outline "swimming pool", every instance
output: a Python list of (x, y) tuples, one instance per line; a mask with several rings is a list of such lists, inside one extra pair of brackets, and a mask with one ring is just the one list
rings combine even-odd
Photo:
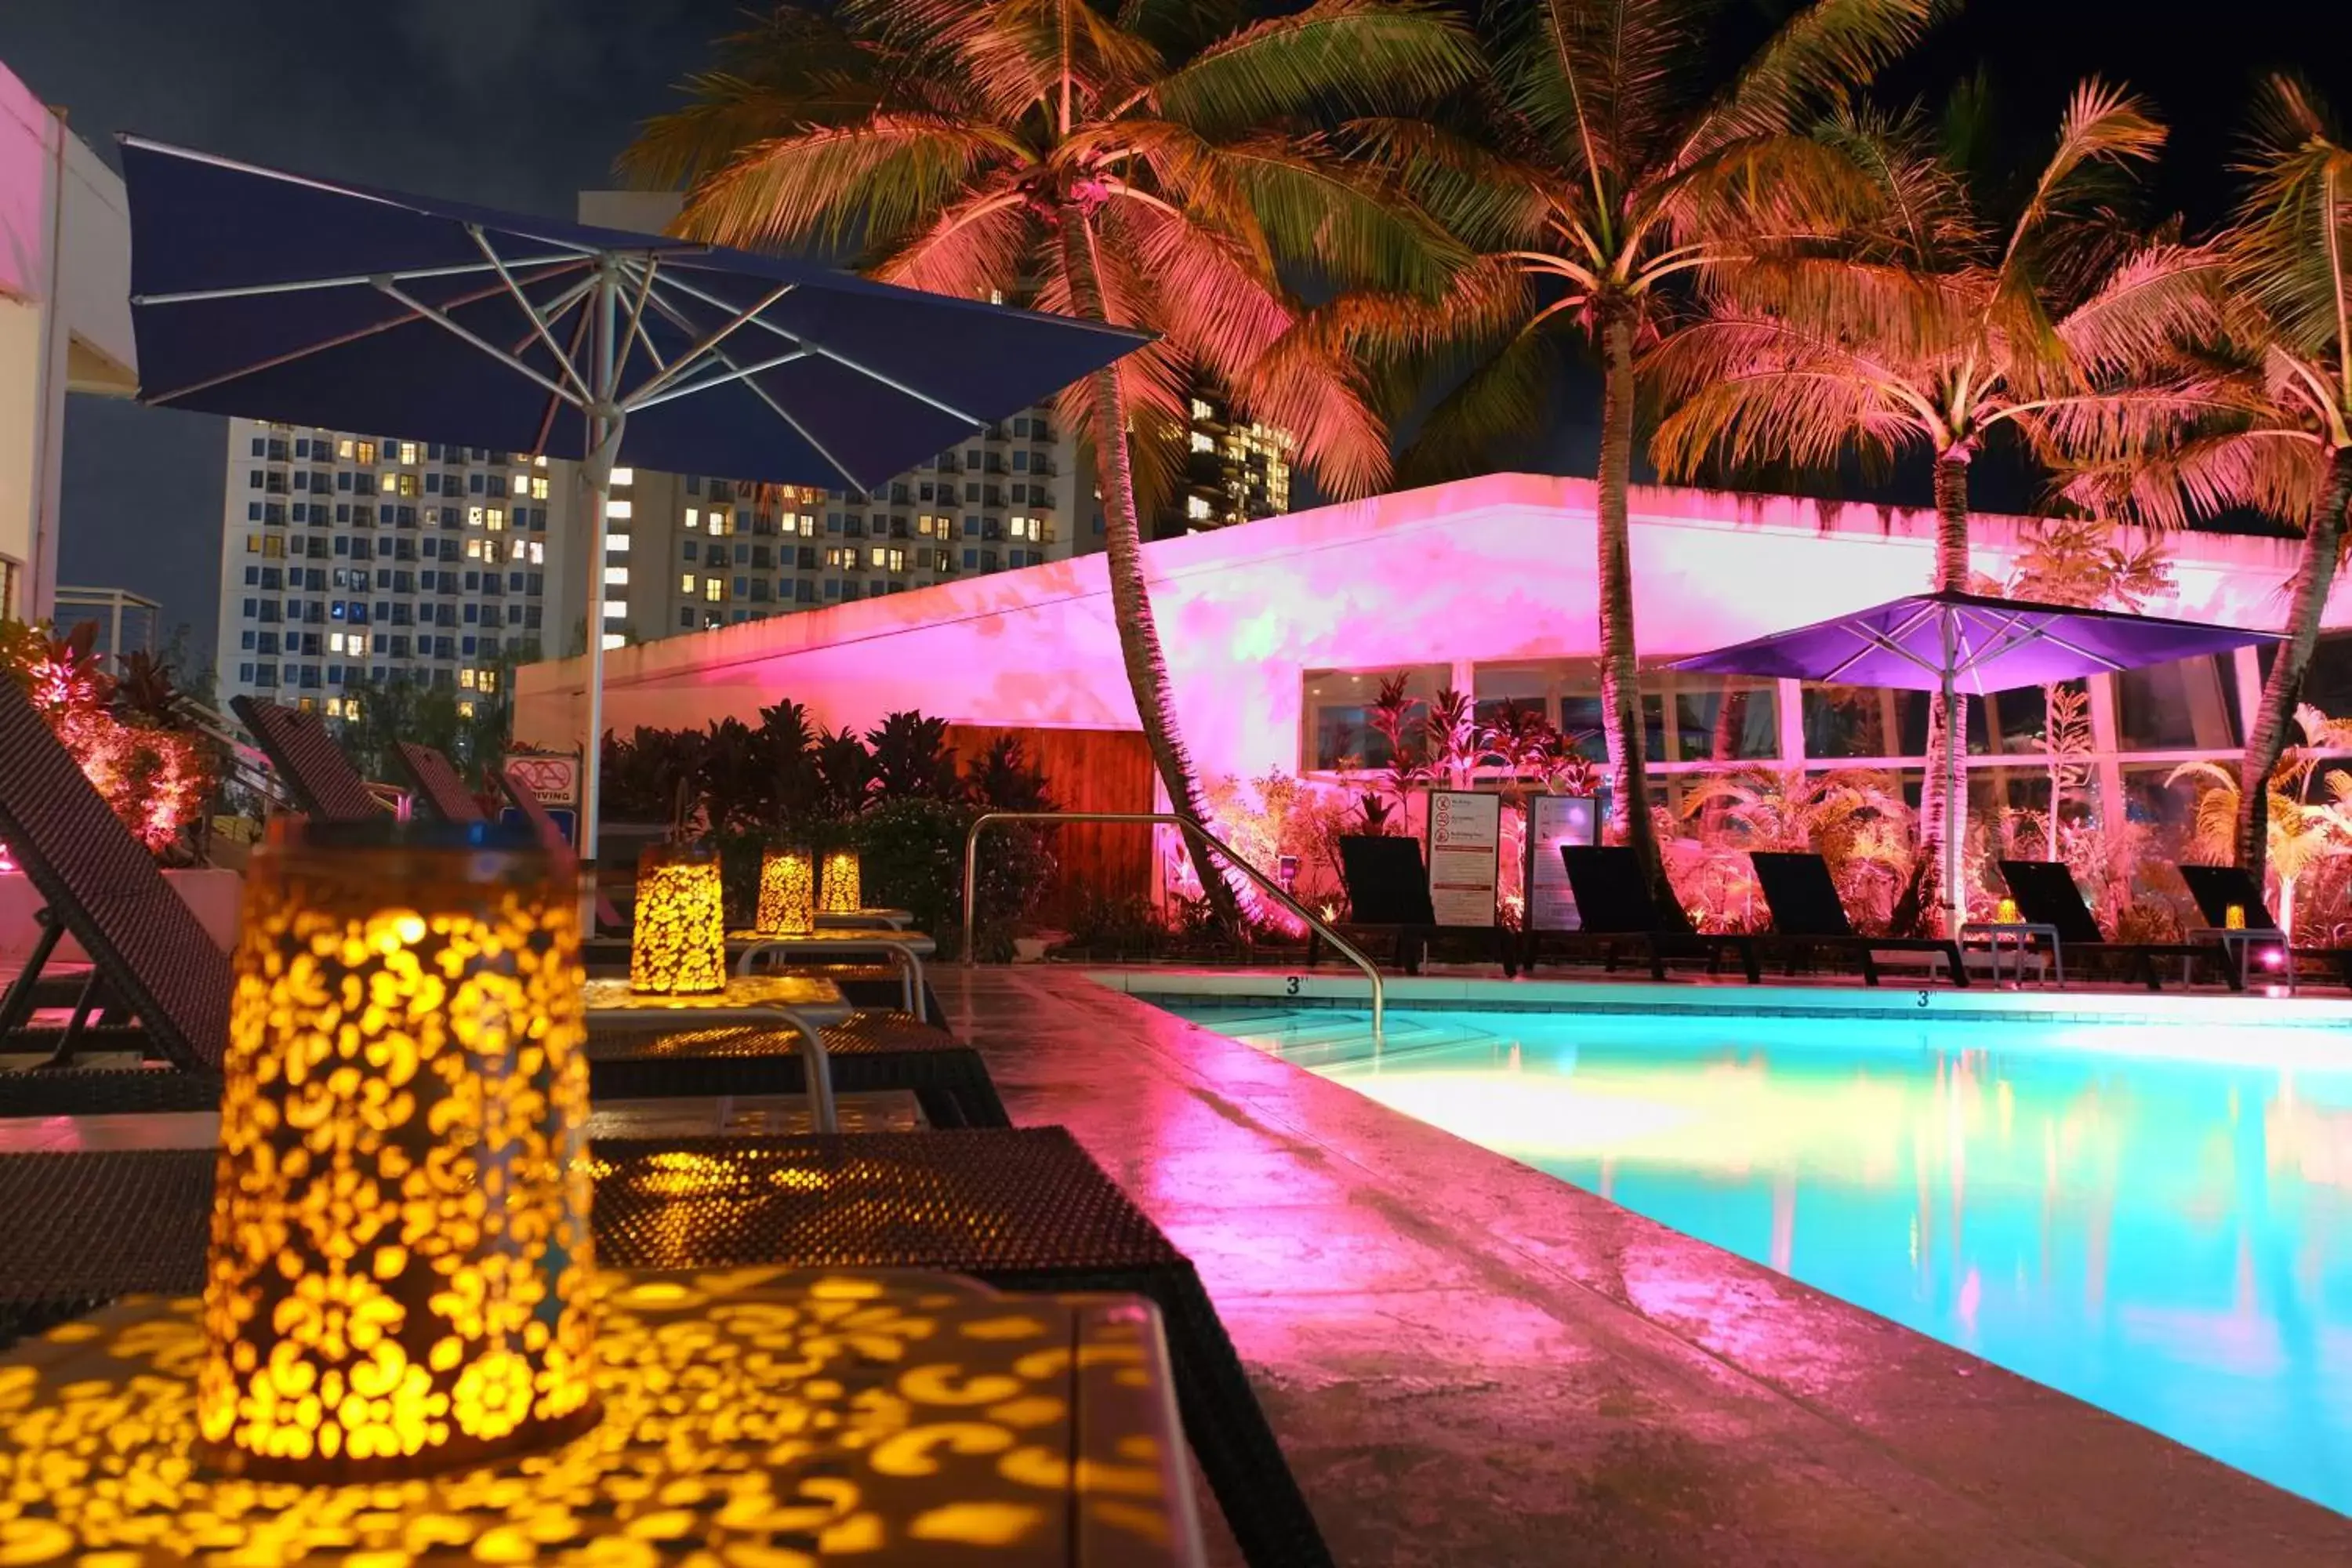
[(1376, 1050), (1362, 1013), (1157, 1000), (1171, 1011), (1334, 1079), (1397, 1110), (2146, 1426), (2339, 1511), (2352, 1514), (2352, 1035), (2337, 1030), (1990, 1020), (1914, 1020), (1398, 1011)]

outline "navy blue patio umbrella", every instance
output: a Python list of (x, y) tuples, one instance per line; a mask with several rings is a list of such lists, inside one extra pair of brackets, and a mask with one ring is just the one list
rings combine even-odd
[[(750, 480), (867, 490), (986, 425), (1060, 389), (1150, 341), (1135, 331), (879, 284), (815, 265), (660, 237), (590, 227), (301, 176), (138, 138), (121, 140), (132, 234), (131, 310), (146, 404), (581, 460), (593, 519), (584, 604), (600, 628), (610, 482), (615, 463)], [(604, 631), (591, 637), (581, 850), (593, 873)]]
[[(1915, 595), (1670, 663), (1671, 669), (1942, 692), (1949, 712), (1952, 698), (1963, 691), (1978, 695), (2144, 667), (2282, 640), (2281, 634), (2128, 613), (2042, 604), (1958, 592)], [(1965, 917), (1960, 834), (1947, 830), (1943, 846), (1945, 887), (1953, 901), (1955, 932)], [(1948, 748), (1947, 799), (1958, 801), (1958, 747)]]

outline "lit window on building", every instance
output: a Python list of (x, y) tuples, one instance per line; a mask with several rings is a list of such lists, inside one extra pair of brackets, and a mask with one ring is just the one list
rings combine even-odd
[(634, 486), (634, 471), (632, 468), (625, 467), (615, 467), (611, 473), (609, 483), (614, 487), (622, 488)]
[(633, 506), (631, 500), (625, 499), (614, 499), (607, 501), (606, 512), (609, 519), (619, 520), (628, 520), (633, 518)]
[(703, 596), (708, 602), (716, 603), (724, 602), (725, 590), (723, 578), (710, 577), (704, 581)]
[(604, 582), (609, 586), (625, 586), (629, 580), (628, 568), (625, 565), (608, 565), (604, 568)]

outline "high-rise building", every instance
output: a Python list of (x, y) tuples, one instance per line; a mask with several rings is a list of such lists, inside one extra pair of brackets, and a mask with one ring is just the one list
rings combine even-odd
[(1287, 433), (1258, 422), (1239, 420), (1207, 390), (1196, 390), (1189, 399), (1186, 460), (1175, 495), (1154, 521), (1154, 537), (1167, 537), (1220, 528), (1286, 512), (1290, 509), (1291, 462), (1296, 442)]
[(342, 716), (352, 687), (397, 679), (453, 689), (462, 708), (473, 693), (497, 693), (509, 664), (569, 649), (565, 630), (579, 616), (572, 529), (573, 466), (529, 456), (239, 419), (229, 420), (217, 664), (221, 700), (246, 693)]
[(714, 478), (616, 469), (605, 567), (604, 629), (607, 637), (648, 640), (1062, 559), (1100, 543), (1092, 489), (1080, 483), (1074, 445), (1047, 408), (1034, 407), (1012, 416), (869, 491), (744, 484)]

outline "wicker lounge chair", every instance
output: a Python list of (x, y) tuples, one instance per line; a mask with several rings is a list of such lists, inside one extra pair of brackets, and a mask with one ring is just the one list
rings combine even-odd
[(231, 699), (231, 707), (271, 763), (299, 809), (308, 816), (329, 820), (367, 820), (386, 811), (386, 803), (375, 795), (327, 731), (318, 715), (242, 696)]
[[(47, 1051), (60, 1065), (0, 1075), (0, 1116), (89, 1114), (113, 1110), (207, 1109), (219, 1101), (231, 981), (229, 962), (17, 689), (0, 685), (0, 831), (47, 900), (52, 933), (71, 933), (92, 958), (90, 994), (66, 1032), (23, 1029), (52, 936), (0, 1004), (9, 1051)], [(807, 1092), (805, 1065), (787, 1033), (763, 1030), (651, 1032), (599, 1032), (592, 1045), (591, 1092), (601, 1098), (703, 1095), (796, 1095)], [(835, 1087), (845, 1093), (910, 1089), (935, 1125), (1009, 1125), (982, 1058), (940, 1028), (896, 1012), (869, 1012), (823, 1033), (829, 1049), (837, 1047)], [(76, 1049), (142, 1052), (157, 1062), (147, 1069), (71, 1069), (63, 1066)], [(89, 1028), (83, 1018), (100, 990), (134, 1013), (139, 1029)]]
[[(148, 1052), (159, 1064), (145, 1070), (88, 1070), (53, 1065), (32, 1072), (0, 1074), (0, 1113), (199, 1109), (217, 1102), (229, 1008), (228, 959), (16, 686), (0, 680), (0, 836), (47, 904), (41, 943), (0, 1005), (0, 1026), (8, 1051), (47, 1051), (61, 1064), (76, 1049), (100, 1046)], [(64, 1032), (24, 1029), (46, 963), (64, 934), (71, 934), (93, 966), (73, 1022)], [(142, 1028), (120, 1032), (84, 1026), (100, 994), (131, 1010)]]
[(432, 816), (445, 821), (459, 823), (481, 822), (488, 819), (477, 797), (467, 789), (453, 765), (438, 749), (415, 742), (397, 741), (391, 751), (395, 767), (407, 778), (413, 797)]
[[(1180, 1414), (1193, 1451), (1248, 1562), (1265, 1567), (1329, 1563), (1329, 1554), (1194, 1267), (1062, 1128), (967, 1131), (595, 1142), (594, 1241), (599, 1263), (624, 1268), (686, 1269), (770, 1264), (849, 1268), (905, 1268), (961, 1273), (1009, 1290), (1116, 1290), (1149, 1297), (1163, 1314)], [(201, 1290), (215, 1156), (209, 1149), (0, 1156), (0, 1337), (40, 1329), (118, 1295), (144, 1291), (184, 1294)], [(681, 1193), (680, 1155), (697, 1156), (691, 1189)]]
[(1964, 987), (1969, 983), (1958, 943), (1948, 939), (1867, 937), (1854, 931), (1825, 860), (1818, 853), (1752, 851), (1749, 856), (1772, 917), (1774, 943), (1794, 963), (1810, 950), (1825, 950), (1854, 958), (1868, 986), (1881, 984), (1876, 954), (1892, 952), (1922, 953), (1942, 958), (1947, 974), (1955, 986)]
[(2063, 961), (2071, 964), (2080, 957), (2095, 960), (2106, 959), (2133, 970), (2151, 992), (2162, 989), (2157, 960), (2173, 958), (2213, 961), (2231, 991), (2244, 988), (2236, 966), (2223, 960), (2219, 948), (2210, 943), (2119, 943), (2108, 942), (2084, 900), (2069, 868), (2058, 862), (2001, 859), (1998, 867), (2026, 923), (2048, 925), (2056, 931)]
[[(1394, 937), (1394, 963), (1407, 974), (1418, 973), (1431, 938), (1438, 936), (1467, 936), (1491, 945), (1509, 973), (1517, 967), (1503, 927), (1448, 927), (1437, 923), (1420, 843), (1409, 837), (1367, 835), (1340, 837), (1341, 869), (1350, 913), (1339, 929), (1349, 935), (1372, 931)], [(1307, 964), (1311, 969), (1321, 958), (1321, 935), (1309, 931)]]
[(2332, 968), (2341, 983), (2352, 987), (2352, 948), (2286, 948), (2287, 939), (2271, 911), (2256, 879), (2240, 866), (2179, 865), (2179, 868), (2209, 929), (2226, 930), (2231, 907), (2240, 910), (2250, 931), (2277, 934), (2292, 963), (2308, 960)]
[(1654, 979), (1665, 980), (1665, 964), (1669, 958), (1703, 957), (1713, 973), (1726, 952), (1737, 956), (1750, 984), (1760, 982), (1756, 941), (1746, 935), (1697, 933), (1671, 925), (1654, 902), (1633, 850), (1626, 847), (1562, 845), (1561, 853), (1580, 917), (1580, 931), (1573, 934), (1579, 945), (1601, 947), (1605, 968), (1613, 972), (1621, 946), (1633, 947), (1645, 952)]

